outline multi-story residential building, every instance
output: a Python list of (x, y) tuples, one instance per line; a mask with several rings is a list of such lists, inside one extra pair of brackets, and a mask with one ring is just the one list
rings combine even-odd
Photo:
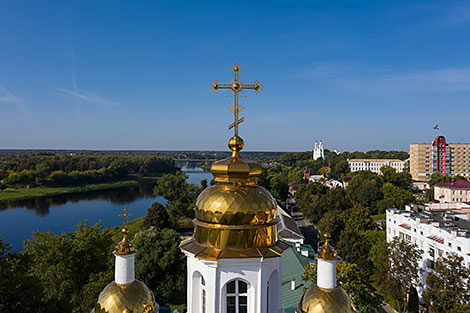
[(439, 183), (434, 185), (434, 200), (442, 203), (451, 202), (470, 202), (470, 182), (466, 181), (458, 181), (451, 183)]
[(412, 211), (408, 206), (408, 210), (388, 209), (386, 213), (387, 237), (388, 242), (392, 241), (394, 237), (398, 237), (402, 239), (416, 244), (423, 252), (420, 265), (423, 270), (422, 281), (422, 286), (418, 288), (418, 293), (421, 294), (425, 287), (427, 273), (434, 269), (435, 260), (450, 253), (455, 253), (463, 258), (466, 266), (470, 267), (470, 223), (467, 213), (461, 213), (457, 211), (446, 210), (434, 211), (424, 211), (420, 212)]
[(444, 175), (454, 176), (458, 175), (466, 177), (470, 177), (470, 144), (463, 144), (459, 143), (455, 144), (447, 143), (444, 136), (438, 136), (431, 144), (410, 144), (410, 170), (413, 180), (420, 181), (425, 181), (429, 180), (432, 173), (439, 172)]
[(369, 171), (373, 172), (377, 174), (382, 174), (380, 168), (385, 165), (393, 167), (397, 172), (402, 172), (404, 168), (404, 161), (397, 159), (348, 159), (348, 161), (351, 172), (365, 171)]

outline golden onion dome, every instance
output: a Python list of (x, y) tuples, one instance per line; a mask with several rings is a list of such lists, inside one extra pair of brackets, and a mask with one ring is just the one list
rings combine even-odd
[(194, 224), (195, 228), (193, 237), (181, 243), (180, 248), (195, 254), (199, 258), (217, 259), (222, 258), (259, 257), (278, 257), (289, 246), (285, 243), (278, 240), (276, 211), (277, 205), (275, 200), (267, 190), (256, 185), (258, 178), (261, 174), (262, 168), (258, 163), (241, 158), (240, 151), (244, 145), (242, 138), (235, 136), (229, 140), (229, 147), (232, 151), (232, 156), (214, 163), (211, 169), (216, 185), (206, 188), (199, 196), (196, 203)]
[(215, 185), (207, 188), (201, 193), (197, 200), (195, 209), (196, 219), (201, 222), (231, 225), (256, 225), (276, 222), (276, 204), (275, 200), (267, 190), (260, 186), (248, 187), (243, 186)]
[(316, 285), (313, 285), (305, 292), (301, 299), (297, 309), (298, 313), (350, 313), (355, 312), (351, 300), (344, 290), (339, 287), (331, 289), (327, 289), (321, 288)]
[(109, 283), (100, 294), (94, 309), (94, 313), (149, 313), (158, 312), (159, 306), (155, 301), (154, 296), (150, 289), (143, 283), (137, 280), (125, 285), (120, 285), (115, 282)]

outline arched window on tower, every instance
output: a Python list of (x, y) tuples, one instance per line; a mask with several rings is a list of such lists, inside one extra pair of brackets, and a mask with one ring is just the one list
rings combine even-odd
[(203, 276), (201, 276), (201, 311), (202, 313), (206, 313), (206, 291), (205, 280)]
[(248, 297), (248, 288), (247, 283), (240, 280), (235, 280), (227, 283), (226, 301), (227, 309), (226, 313), (247, 313)]

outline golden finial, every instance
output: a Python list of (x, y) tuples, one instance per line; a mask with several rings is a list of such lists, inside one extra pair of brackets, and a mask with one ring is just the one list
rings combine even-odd
[(329, 239), (332, 237), (328, 234), (324, 234), (323, 236), (325, 240), (325, 243), (316, 256), (317, 259), (330, 260), (335, 260), (336, 258), (336, 252), (333, 248), (333, 247), (329, 245)]
[(239, 95), (240, 91), (243, 94), (244, 89), (253, 89), (256, 94), (260, 92), (264, 88), (256, 79), (255, 84), (243, 84), (239, 79), (239, 73), (243, 71), (243, 68), (237, 63), (230, 69), (235, 75), (235, 79), (228, 84), (219, 84), (216, 79), (209, 87), (216, 93), (221, 89), (226, 89), (234, 93), (234, 103), (229, 109), (234, 115), (234, 122), (229, 125), (229, 129), (234, 128), (234, 135), (231, 140), (238, 137), (238, 125), (244, 121), (244, 118), (239, 118), (239, 113), (243, 111), (244, 108), (239, 104)]
[(135, 248), (132, 243), (132, 242), (129, 241), (127, 237), (129, 232), (128, 228), (126, 227), (127, 221), (127, 217), (131, 217), (133, 215), (129, 213), (127, 213), (127, 209), (125, 208), (123, 214), (118, 214), (118, 216), (123, 217), (124, 217), (123, 226), (123, 227), (121, 231), (123, 234), (123, 238), (118, 244), (116, 247), (116, 253), (120, 255), (125, 255), (130, 254), (135, 252)]

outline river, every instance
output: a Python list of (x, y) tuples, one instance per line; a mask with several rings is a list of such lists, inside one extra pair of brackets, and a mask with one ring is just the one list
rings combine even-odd
[[(154, 184), (144, 184), (137, 186), (112, 189), (75, 194), (46, 197), (9, 203), (8, 205), (0, 205), (0, 236), (6, 241), (13, 245), (12, 251), (21, 251), (23, 240), (31, 238), (31, 234), (35, 231), (45, 232), (50, 231), (56, 234), (75, 230), (77, 223), (87, 221), (92, 226), (100, 220), (104, 227), (120, 225), (123, 219), (117, 215), (125, 208), (133, 215), (131, 219), (144, 216), (153, 202), (158, 201), (165, 205), (166, 201), (163, 197), (158, 197), (153, 195)], [(186, 171), (188, 177), (187, 182), (198, 184), (205, 178), (208, 182), (213, 178), (211, 172), (205, 172), (198, 168), (189, 168), (183, 167), (182, 170)]]

